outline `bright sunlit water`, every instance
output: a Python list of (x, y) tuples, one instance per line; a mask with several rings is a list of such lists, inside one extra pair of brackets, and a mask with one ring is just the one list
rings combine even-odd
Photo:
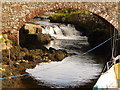
[[(83, 85), (86, 83), (90, 82), (90, 80), (96, 78), (96, 77), (101, 71), (101, 66), (100, 64), (96, 64), (94, 60), (92, 60), (92, 58), (88, 56), (87, 58), (85, 57), (79, 58), (81, 57), (75, 56), (71, 56), (73, 57), (68, 57), (63, 60), (64, 61), (59, 62), (43, 63), (42, 63), (38, 65), (33, 69), (27, 69), (26, 71), (30, 73), (33, 77), (41, 82), (41, 81), (45, 83), (43, 84), (46, 85), (51, 87), (60, 88), (72, 86), (73, 87)], [(44, 83), (39, 83), (39, 85), (40, 85)]]

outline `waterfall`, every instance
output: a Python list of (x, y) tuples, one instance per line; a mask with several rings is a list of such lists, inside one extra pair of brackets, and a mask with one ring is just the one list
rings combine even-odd
[(75, 29), (74, 25), (68, 24), (69, 25), (60, 24), (58, 25), (53, 25), (47, 26), (43, 26), (42, 31), (43, 34), (48, 34), (57, 39), (71, 39), (84, 40), (88, 38), (84, 36), (79, 36), (82, 34), (80, 32)]
[(54, 29), (51, 27), (50, 26), (49, 33), (52, 37), (55, 33)]
[(56, 25), (54, 25), (54, 30), (57, 36), (63, 36), (62, 30)]

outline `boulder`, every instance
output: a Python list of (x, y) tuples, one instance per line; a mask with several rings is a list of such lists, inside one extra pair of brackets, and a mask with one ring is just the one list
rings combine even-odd
[(55, 58), (59, 61), (63, 60), (66, 56), (66, 53), (60, 50), (57, 50), (55, 54)]
[(30, 30), (32, 30), (36, 33), (42, 33), (42, 27), (40, 25), (32, 23), (26, 23), (25, 25), (25, 29)]

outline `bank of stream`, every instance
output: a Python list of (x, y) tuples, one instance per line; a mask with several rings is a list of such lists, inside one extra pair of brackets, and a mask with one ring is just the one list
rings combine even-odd
[[(11, 63), (9, 59), (9, 55), (8, 51), (4, 51), (4, 59), (5, 63), (4, 67), (9, 71), (7, 71), (2, 74), (6, 74), (2, 76), (9, 76), (27, 73), (28, 75), (29, 76), (25, 76), (11, 79), (11, 78), (4, 80), (3, 83), (4, 87), (9, 88), (7, 87), (16, 88), (27, 88), (25, 89), (32, 88), (39, 88), (43, 89), (44, 88), (49, 90), (50, 89), (61, 89), (59, 88), (66, 89), (74, 89), (87, 88), (92, 89), (93, 86), (101, 73), (102, 70), (106, 62), (106, 58), (101, 57), (94, 54), (92, 52), (82, 57), (81, 56), (82, 53), (86, 52), (89, 48), (88, 38), (86, 36), (82, 36), (82, 33), (78, 30), (76, 30), (75, 26), (71, 24), (51, 23), (50, 24), (49, 20), (41, 21), (37, 20), (29, 21), (38, 25), (42, 26), (42, 30), (39, 31), (42, 33), (37, 34), (33, 34), (33, 32), (26, 31), (24, 32), (24, 35), (20, 36), (22, 41), (26, 40), (24, 41), (26, 42), (22, 42), (23, 47), (16, 46), (11, 49), (11, 54), (12, 52), (11, 59)], [(41, 41), (45, 41), (42, 45)], [(40, 38), (44, 38), (45, 40), (44, 40)], [(5, 53), (8, 53), (7, 56)], [(52, 37), (52, 39), (48, 39)]]
[(88, 54), (82, 57), (80, 55), (89, 49), (89, 43), (87, 42), (88, 38), (84, 36), (81, 36), (81, 33), (75, 29), (74, 25), (69, 24), (51, 23), (48, 21), (34, 21), (34, 23), (39, 24), (42, 26), (43, 26), (43, 33), (45, 33), (49, 34), (56, 39), (50, 41), (50, 43), (44, 46), (47, 48), (54, 48), (57, 50), (61, 49), (67, 51), (67, 53), (74, 53), (75, 55), (64, 58), (62, 61), (56, 62), (50, 62), (42, 63), (38, 64), (35, 68), (31, 69), (27, 69), (26, 72), (29, 73), (30, 77), (26, 78), (23, 79), (23, 83), (26, 85), (27, 89), (28, 87), (33, 88), (44, 88), (49, 90), (50, 89), (61, 89), (59, 88), (66, 89), (76, 89), (85, 88), (92, 89), (92, 88), (100, 74), (103, 68), (106, 61), (106, 59), (98, 56), (96, 56), (92, 53), (88, 53)]

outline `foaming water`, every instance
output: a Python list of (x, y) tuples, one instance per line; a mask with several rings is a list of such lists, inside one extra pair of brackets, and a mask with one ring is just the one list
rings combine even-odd
[(45, 34), (49, 34), (56, 39), (74, 39), (85, 40), (88, 38), (86, 36), (82, 37), (84, 36), (80, 36), (81, 33), (75, 29), (74, 25), (69, 24), (67, 25), (61, 24), (59, 25), (45, 26), (42, 28), (42, 33)]
[(76, 39), (83, 40), (87, 40), (87, 37), (85, 36), (81, 36), (81, 33), (75, 29), (74, 25), (70, 24), (64, 25), (66, 24), (55, 23), (51, 23), (48, 21), (29, 21), (37, 24), (40, 24), (38, 25), (42, 26), (42, 33), (44, 34), (48, 34), (55, 38), (56, 39), (74, 39), (72, 40)]
[(53, 40), (47, 45), (44, 46), (49, 49), (50, 47), (54, 48), (58, 50), (59, 49), (63, 49), (67, 51), (69, 53), (76, 53), (78, 56), (81, 52), (80, 48), (81, 50), (82, 48), (82, 46), (89, 45), (87, 41), (85, 40), (77, 40), (63, 39), (55, 39), (57, 40)]
[(38, 85), (42, 86), (46, 86), (52, 88), (60, 88), (73, 87), (77, 87), (87, 85), (87, 83), (93, 84), (93, 81), (91, 81), (97, 79), (101, 72), (103, 67), (103, 63), (96, 63), (97, 59), (99, 61), (103, 60), (101, 58), (97, 58), (90, 54), (85, 55), (84, 57), (80, 57), (80, 55), (84, 52), (84, 48), (86, 51), (86, 46), (88, 46), (87, 37), (83, 36), (82, 37), (80, 32), (76, 30), (74, 26), (70, 24), (66, 25), (57, 23), (58, 24), (55, 24), (47, 22), (38, 21), (35, 23), (42, 25), (42, 33), (51, 35), (51, 36), (55, 38), (53, 41), (52, 41), (47, 45), (45, 46), (49, 49), (51, 47), (57, 49), (63, 49), (70, 53), (76, 53), (77, 55), (69, 57), (67, 57), (63, 60), (59, 62), (41, 63), (34, 68), (32, 69), (27, 69), (26, 72), (28, 72), (33, 78), (39, 82)]
[[(30, 75), (34, 77), (34, 78), (40, 82), (39, 85), (43, 85), (57, 88), (60, 88), (72, 86), (72, 87), (84, 85), (86, 83), (90, 82), (91, 79), (95, 79), (97, 75), (99, 75), (100, 74), (102, 65), (98, 64), (96, 64), (94, 60), (93, 61), (91, 57), (85, 57), (71, 56), (73, 57), (68, 57), (63, 60), (64, 61), (59, 62), (43, 63), (42, 63), (38, 65), (33, 69), (27, 69), (26, 72), (30, 73)], [(45, 83), (40, 83), (43, 82)]]
[(47, 22), (49, 21), (28, 21), (30, 22), (41, 25), (42, 26), (52, 26), (54, 24)]

